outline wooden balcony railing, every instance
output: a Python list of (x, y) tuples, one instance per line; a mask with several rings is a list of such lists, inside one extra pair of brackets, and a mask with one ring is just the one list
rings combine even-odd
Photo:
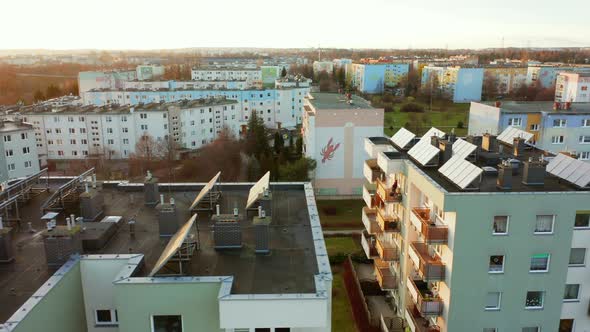
[(379, 256), (378, 255), (378, 254), (376, 246), (376, 238), (375, 236), (368, 233), (366, 232), (368, 231), (363, 231), (361, 237), (361, 245), (366, 254), (367, 258), (371, 259)]
[(369, 159), (365, 161), (364, 169), (365, 175), (370, 182), (374, 183), (382, 174), (383, 173), (379, 167), (377, 161), (377, 159)]
[(421, 224), (419, 229), (422, 234), (427, 242), (436, 243), (446, 243), (448, 240), (448, 226), (443, 223), (437, 218), (431, 218), (430, 209), (428, 208), (413, 208), (412, 211), (413, 215), (418, 218)]
[(432, 291), (429, 287), (428, 283), (422, 280), (416, 280), (409, 278), (408, 281), (408, 288), (409, 292), (415, 303), (417, 308), (421, 315), (426, 316), (438, 316), (442, 314), (443, 305), (444, 303), (440, 297), (432, 292)]
[(380, 232), (381, 232), (380, 226), (379, 225), (377, 221), (377, 211), (376, 209), (372, 209), (368, 207), (363, 207), (362, 214), (362, 221), (368, 233), (372, 234), (376, 234)]
[(397, 276), (395, 276), (389, 267), (388, 263), (377, 258), (374, 261), (374, 267), (377, 280), (382, 290), (389, 290), (398, 288)]
[(380, 258), (384, 261), (391, 261), (399, 259), (399, 250), (394, 244), (387, 242), (383, 241), (383, 239), (377, 238), (376, 242), (376, 246), (377, 252)]
[(401, 223), (399, 219), (399, 218), (392, 216), (385, 215), (383, 209), (381, 208), (382, 209), (377, 209), (376, 221), (381, 231), (386, 232), (400, 232), (401, 228)]
[(441, 281), (445, 279), (445, 265), (437, 254), (431, 256), (428, 247), (427, 243), (417, 242), (412, 242), (410, 245), (411, 248), (410, 253), (410, 258), (417, 264), (417, 268), (422, 275), (426, 280), (441, 280)]
[(402, 200), (402, 194), (392, 190), (392, 186), (387, 186), (382, 180), (378, 179), (377, 182), (377, 193), (380, 197), (382, 201), (389, 203), (394, 203), (403, 201)]
[(440, 327), (430, 325), (430, 322), (426, 318), (422, 317), (419, 311), (416, 306), (412, 304), (407, 306), (405, 314), (405, 318), (411, 330), (415, 332), (440, 332)]

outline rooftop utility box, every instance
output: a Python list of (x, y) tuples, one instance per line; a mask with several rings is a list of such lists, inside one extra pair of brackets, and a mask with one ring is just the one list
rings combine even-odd
[(12, 242), (12, 228), (0, 228), (0, 263), (6, 263), (10, 262), (14, 260), (14, 254)]
[(80, 226), (75, 226), (69, 229), (65, 226), (57, 226), (52, 229), (44, 231), (42, 235), (43, 237), (46, 259), (47, 265), (51, 267), (59, 267), (69, 260), (71, 255), (76, 254), (82, 254), (82, 243), (80, 235)]
[(267, 216), (263, 217), (255, 216), (253, 220), (255, 240), (255, 252), (258, 254), (264, 254), (270, 252), (270, 231), (269, 226), (271, 222), (271, 217)]
[(159, 198), (158, 179), (152, 176), (149, 170), (144, 182), (144, 201), (145, 205), (150, 206), (155, 206), (158, 204)]
[(272, 209), (271, 205), (272, 199), (272, 194), (269, 190), (265, 190), (262, 194), (259, 199), (259, 205), (265, 213), (266, 216), (269, 217), (272, 215)]
[(156, 208), (158, 212), (159, 233), (160, 237), (168, 237), (172, 236), (177, 232), (179, 228), (183, 223), (179, 221), (176, 205), (175, 205), (173, 199), (169, 202), (164, 202), (162, 197), (160, 203)]
[(512, 186), (513, 166), (508, 162), (504, 161), (502, 163), (498, 165), (498, 171), (497, 186), (499, 189), (508, 190), (512, 188)]
[(546, 173), (545, 167), (545, 163), (541, 161), (529, 159), (529, 160), (524, 162), (523, 177), (522, 182), (527, 185), (543, 185)]
[(96, 221), (102, 216), (104, 207), (104, 197), (102, 193), (95, 189), (89, 189), (81, 194), (80, 195), (80, 209), (81, 217), (84, 218), (84, 222), (91, 222)]
[(217, 214), (212, 216), (211, 220), (214, 221), (213, 227), (214, 249), (225, 249), (242, 248), (242, 231), (240, 223), (241, 217), (235, 214)]
[(485, 151), (493, 152), (498, 150), (498, 145), (497, 141), (496, 136), (485, 133), (482, 137), (482, 149)]

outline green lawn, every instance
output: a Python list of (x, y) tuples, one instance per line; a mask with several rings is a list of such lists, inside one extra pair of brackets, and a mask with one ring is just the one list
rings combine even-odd
[(349, 236), (343, 237), (325, 237), (326, 248), (329, 255), (334, 255), (338, 253), (351, 254), (357, 252), (361, 250), (361, 248), (357, 242), (353, 238)]
[(347, 332), (357, 332), (350, 305), (344, 284), (340, 266), (336, 267), (333, 267), (332, 300), (332, 331)]
[(365, 202), (360, 199), (356, 200), (320, 200), (316, 201), (322, 226), (325, 229), (357, 229), (362, 228), (361, 215), (362, 208), (365, 206)]

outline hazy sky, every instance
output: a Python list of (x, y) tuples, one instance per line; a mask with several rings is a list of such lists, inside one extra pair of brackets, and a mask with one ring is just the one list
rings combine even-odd
[(286, 1), (278, 0), (99, 0), (1, 0), (0, 5), (0, 32), (0, 49), (33, 48), (65, 49), (84, 48), (113, 49), (148, 49), (194, 47), (318, 47), (361, 48), (471, 48), (500, 47), (502, 38), (505, 46), (573, 46), (590, 46), (590, 0), (486, 0), (365, 0), (361, 1), (305, 0)]

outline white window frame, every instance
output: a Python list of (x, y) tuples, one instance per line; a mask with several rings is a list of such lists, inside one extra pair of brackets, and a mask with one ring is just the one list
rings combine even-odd
[(581, 127), (590, 127), (590, 118), (586, 118), (588, 119), (582, 119)]
[(510, 220), (510, 216), (506, 215), (496, 215), (495, 214), (494, 219), (497, 217), (506, 217), (506, 231), (503, 233), (495, 232), (494, 227), (495, 220), (493, 220), (492, 229), (492, 235), (497, 236), (504, 236), (508, 235), (509, 231)]
[[(535, 224), (535, 229), (533, 230), (533, 234), (538, 235), (550, 235), (554, 234), (555, 221), (556, 217), (555, 215), (551, 215), (547, 214), (545, 215), (536, 215)], [(538, 231), (536, 230), (537, 224), (537, 217), (539, 217), (540, 216), (552, 216), (551, 230), (550, 232)]]
[(552, 136), (551, 140), (552, 144), (564, 144), (565, 140), (565, 136), (563, 135), (558, 135), (556, 136)]
[[(525, 309), (528, 310), (540, 310), (544, 308), (545, 291), (527, 291), (527, 292), (525, 296)], [(526, 304), (526, 300), (528, 297), (528, 293), (530, 292), (537, 292), (541, 293), (541, 305), (539, 306), (527, 306)]]
[[(567, 119), (557, 118), (558, 119), (553, 119), (553, 128), (566, 128), (567, 126)], [(558, 122), (557, 124), (556, 126), (556, 122)]]
[[(586, 255), (588, 251), (587, 248), (581, 248), (577, 247), (575, 248), (570, 248), (570, 257), (568, 257), (568, 267), (585, 267), (586, 265)], [(574, 249), (584, 249), (584, 258), (582, 263), (570, 263), (571, 251)]]
[[(570, 302), (580, 302), (580, 296), (582, 285), (580, 284), (566, 284), (566, 289), (568, 285), (576, 285), (578, 286), (578, 290), (576, 296), (577, 294), (576, 298), (570, 299), (563, 298), (563, 302), (569, 303)], [(564, 295), (565, 297), (565, 292)]]
[(580, 136), (579, 137), (579, 144), (590, 144), (590, 135), (582, 135)]
[(157, 315), (150, 315), (150, 318), (151, 332), (155, 332), (154, 323), (154, 317), (157, 316), (180, 316), (181, 322), (181, 328), (183, 332), (185, 332), (186, 331), (184, 327), (184, 320), (182, 315), (180, 314), (161, 314)]
[(531, 124), (530, 131), (539, 131), (539, 124)]
[[(532, 270), (531, 267), (532, 264), (529, 264), (529, 273), (545, 273), (549, 272), (551, 258), (551, 254), (549, 253), (543, 253), (542, 255), (547, 255), (547, 261), (546, 266), (544, 270)], [(529, 263), (531, 263), (534, 255), (530, 257)], [(540, 255), (542, 254), (538, 254)]]
[(581, 153), (580, 151), (579, 158), (581, 160), (590, 160), (590, 151), (582, 151)]
[(541, 328), (537, 326), (527, 326), (529, 327), (524, 327), (520, 330), (522, 331), (526, 328), (528, 329), (532, 328), (536, 328), (536, 332), (541, 332)]
[[(490, 255), (488, 259), (488, 273), (491, 274), (503, 274), (505, 270), (505, 267), (506, 257), (507, 256), (498, 254), (496, 255)], [(492, 256), (501, 256), (502, 258), (502, 269), (498, 271), (496, 271), (490, 270), (490, 264), (489, 260), (490, 260)]]
[[(509, 118), (508, 121), (508, 126), (519, 127), (523, 126), (522, 125), (522, 118)], [(517, 121), (517, 125), (516, 123)]]
[(497, 306), (493, 307), (489, 307), (485, 306), (484, 309), (486, 311), (499, 311), (501, 308), (502, 296), (502, 292), (488, 292), (486, 295), (486, 300), (487, 302), (487, 297), (490, 293), (494, 293), (498, 295), (497, 302)]
[[(94, 311), (95, 325), (98, 326), (112, 326), (119, 325), (118, 319), (118, 315), (116, 311), (116, 309), (95, 309)], [(99, 322), (98, 319), (98, 311), (110, 311), (111, 319), (111, 321), (107, 322)]]

